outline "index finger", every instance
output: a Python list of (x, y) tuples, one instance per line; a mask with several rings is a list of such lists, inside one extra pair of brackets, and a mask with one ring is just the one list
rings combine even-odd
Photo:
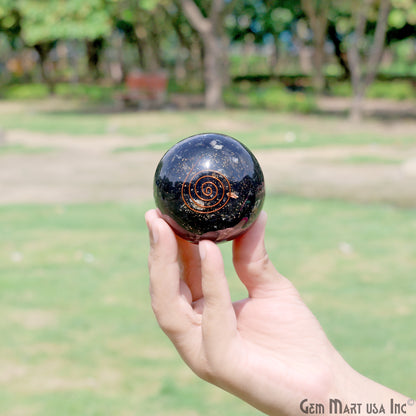
[(196, 301), (203, 297), (202, 289), (201, 276), (201, 263), (198, 245), (186, 241), (179, 237), (177, 237), (178, 246), (179, 250), (179, 255), (181, 260), (182, 266), (182, 272), (183, 278), (190, 290), (192, 295), (192, 301)]
[(191, 306), (192, 297), (188, 288), (185, 283), (180, 277), (181, 273), (178, 258), (178, 245), (174, 234), (167, 223), (157, 215), (156, 211), (153, 210), (146, 213), (146, 222), (149, 228), (151, 244), (151, 249), (149, 255), (150, 291), (153, 311), (161, 327), (167, 335), (171, 337), (178, 333), (186, 332), (197, 317)]

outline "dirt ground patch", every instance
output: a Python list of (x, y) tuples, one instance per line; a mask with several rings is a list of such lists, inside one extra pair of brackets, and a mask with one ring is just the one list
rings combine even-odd
[[(49, 151), (32, 154), (20, 153), (0, 155), (0, 203), (67, 203), (117, 201), (140, 201), (152, 198), (152, 181), (155, 168), (163, 152), (139, 151), (113, 153), (114, 148), (132, 144), (132, 138), (114, 135), (103, 140), (99, 137), (90, 136), (74, 138), (65, 134), (51, 135), (16, 130), (7, 132), (7, 144), (49, 147)], [(382, 201), (405, 206), (416, 206), (416, 147), (401, 149), (385, 146), (352, 146), (348, 147), (326, 147), (306, 149), (267, 150), (255, 152), (264, 170), (268, 192), (292, 194), (313, 197), (332, 197), (360, 201)], [(346, 159), (361, 156), (377, 158), (394, 158), (398, 163), (345, 163)], [(157, 137), (140, 137), (140, 144), (155, 141)]]
[[(366, 117), (372, 117), (377, 120), (397, 120), (397, 119), (414, 121), (416, 117), (416, 108), (414, 100), (404, 100), (400, 102), (384, 99), (367, 99), (365, 101), (363, 110)], [(351, 104), (351, 99), (343, 97), (326, 97), (324, 96), (318, 99), (318, 106), (320, 110), (329, 114), (344, 114), (349, 111)]]
[[(167, 141), (167, 135), (150, 129), (151, 133), (135, 137), (118, 134), (118, 129), (99, 136), (88, 135), (50, 134), (15, 129), (6, 131), (0, 130), (0, 145), (14, 146), (24, 151), (0, 152), (0, 204), (25, 203), (71, 203), (117, 201), (129, 201), (136, 202), (152, 199), (152, 185), (154, 170), (164, 151), (143, 150), (148, 145)], [(340, 198), (364, 202), (381, 201), (409, 207), (416, 207), (416, 141), (413, 145), (399, 146), (377, 144), (365, 145), (307, 147), (303, 148), (256, 150), (256, 154), (263, 168), (268, 192), (327, 198)], [(326, 118), (314, 116), (290, 115), (276, 115), (276, 123), (279, 119), (290, 125), (305, 124), (305, 131), (323, 132), (329, 134), (341, 131), (376, 134), (392, 137), (416, 137), (416, 108), (413, 102), (396, 103), (380, 100), (367, 100), (366, 113), (374, 116), (357, 129), (345, 118), (333, 116), (348, 110), (349, 101), (341, 98), (323, 97), (319, 103), (321, 111), (334, 115)], [(237, 118), (215, 116), (216, 130), (239, 131), (254, 121)], [(76, 102), (50, 99), (36, 104), (36, 111), (66, 111), (78, 108)], [(32, 108), (24, 104), (9, 102), (0, 102), (0, 114), (24, 114)], [(136, 118), (126, 118), (124, 113), (111, 113), (112, 124), (138, 123)], [(142, 122), (154, 123), (159, 122), (159, 114), (142, 115)], [(168, 113), (164, 116), (174, 118), (176, 125), (183, 122), (172, 113)], [(386, 119), (382, 114), (389, 114), (393, 119)], [(206, 129), (213, 128), (208, 119)], [(33, 152), (24, 150), (25, 148), (41, 150)], [(117, 152), (122, 147), (131, 151)], [(289, 132), (279, 134), (295, 134)]]

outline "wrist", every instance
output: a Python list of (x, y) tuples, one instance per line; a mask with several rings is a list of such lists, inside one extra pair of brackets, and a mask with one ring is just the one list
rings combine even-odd
[(327, 415), (342, 415), (346, 414), (369, 415), (379, 414), (401, 416), (416, 416), (416, 404), (412, 399), (401, 394), (366, 377), (355, 370), (339, 356), (338, 365), (334, 367), (335, 374), (334, 383), (324, 405), (322, 414)]

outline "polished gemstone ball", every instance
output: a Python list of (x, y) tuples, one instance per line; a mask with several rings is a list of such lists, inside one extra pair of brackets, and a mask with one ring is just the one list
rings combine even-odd
[(162, 216), (180, 238), (196, 243), (204, 238), (217, 242), (234, 239), (248, 229), (254, 222), (261, 210), (265, 195), (264, 177), (259, 163), (248, 148), (232, 137), (215, 133), (205, 133), (192, 136), (179, 142), (169, 149), (159, 162), (154, 177), (154, 198)]

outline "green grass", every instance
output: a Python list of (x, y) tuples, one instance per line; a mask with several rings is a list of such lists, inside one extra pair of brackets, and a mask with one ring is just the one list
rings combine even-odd
[(141, 150), (145, 149), (163, 151), (181, 139), (200, 132), (219, 132), (236, 137), (253, 149), (285, 148), (295, 148), (374, 144), (401, 146), (413, 145), (416, 140), (409, 128), (409, 133), (393, 134), (389, 128), (379, 129), (364, 124), (360, 126), (352, 126), (348, 123), (335, 117), (319, 116), (296, 116), (256, 110), (194, 111), (185, 111), (181, 112), (163, 111), (124, 113), (103, 113), (77, 109), (63, 111), (28, 111), (24, 108), (18, 112), (9, 112), (5, 110), (0, 113), (0, 129), (11, 130), (15, 129), (54, 134), (62, 133), (80, 137), (87, 135), (102, 135), (101, 141), (119, 134), (131, 138), (131, 144), (115, 148), (116, 152)]
[(53, 111), (47, 112), (43, 111), (37, 112), (27, 112), (23, 110), (22, 112), (9, 114), (2, 112), (0, 115), (0, 127), (4, 129), (20, 129), (37, 132), (47, 133), (51, 134), (56, 133), (65, 133), (73, 135), (91, 135), (106, 134), (110, 128), (105, 114), (85, 114), (82, 110), (76, 111)]
[[(140, 205), (124, 204), (1, 206), (0, 211), (0, 354), (0, 415), (85, 415), (252, 415), (257, 413), (240, 401), (197, 379), (182, 362), (156, 323), (150, 309), (146, 260), (147, 252), (147, 235), (142, 214), (151, 206), (151, 202)], [(409, 395), (413, 395), (416, 382), (416, 362), (414, 358), (414, 325), (416, 309), (414, 272), (416, 268), (416, 211), (374, 205), (366, 206), (338, 201), (312, 200), (269, 195), (265, 204), (270, 218), (267, 231), (267, 246), (271, 257), (279, 270), (294, 282), (336, 346), (353, 367), (380, 382)], [(246, 295), (231, 268), (230, 244), (222, 244), (232, 293), (235, 300)]]
[(15, 154), (32, 154), (47, 153), (53, 151), (53, 148), (45, 146), (29, 146), (21, 144), (7, 144), (3, 145), (0, 145), (0, 156), (2, 155)]
[(144, 147), (148, 147), (146, 146), (121, 146), (119, 147), (115, 147), (117, 148), (113, 149), (113, 153), (122, 153), (135, 152), (142, 151)]
[(403, 159), (383, 157), (375, 155), (352, 155), (339, 160), (345, 163), (352, 164), (380, 164), (395, 165), (403, 163)]

